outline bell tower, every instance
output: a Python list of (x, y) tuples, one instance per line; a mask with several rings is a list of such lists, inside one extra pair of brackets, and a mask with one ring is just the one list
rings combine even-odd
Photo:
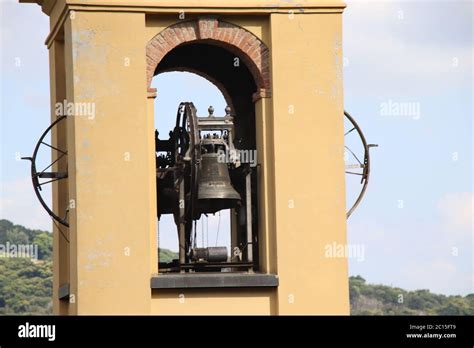
[[(50, 212), (54, 220), (54, 310), (56, 314), (249, 314), (272, 315), (305, 314), (349, 314), (348, 264), (345, 258), (329, 257), (326, 252), (327, 245), (346, 245), (346, 233), (342, 58), (342, 15), (345, 4), (339, 0), (307, 0), (296, 3), (280, 0), (137, 0), (89, 0), (19, 0), (23, 2), (36, 2), (50, 18), (50, 33), (46, 40), (50, 58), (50, 72), (52, 123), (51, 132), (53, 171), (38, 178), (53, 178), (53, 203)], [(169, 71), (189, 71), (206, 78), (220, 89), (229, 106), (224, 110), (197, 110), (191, 100), (176, 105), (177, 115), (165, 115), (154, 109), (154, 100), (166, 86), (151, 87), (152, 76)], [(197, 246), (195, 222), (203, 215), (215, 213), (226, 208), (231, 214), (231, 247)], [(169, 263), (158, 259), (157, 220), (164, 215), (173, 215), (179, 247), (178, 257)], [(154, 125), (155, 115), (177, 119), (169, 134), (157, 134)]]

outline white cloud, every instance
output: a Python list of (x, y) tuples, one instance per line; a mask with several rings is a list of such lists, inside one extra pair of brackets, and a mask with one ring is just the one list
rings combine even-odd
[(452, 192), (446, 194), (438, 201), (437, 208), (443, 219), (444, 228), (450, 233), (458, 237), (472, 238), (474, 213), (474, 194), (470, 192)]
[[(401, 2), (364, 2), (358, 1), (349, 4), (344, 14), (344, 54), (349, 63), (345, 69), (346, 83), (355, 83), (357, 87), (347, 88), (354, 94), (373, 93), (380, 90), (387, 94), (398, 94), (402, 92), (415, 96), (431, 94), (446, 90), (446, 86), (470, 86), (472, 73), (472, 34), (469, 27), (471, 19), (464, 9), (469, 4), (453, 3), (450, 7), (446, 4), (424, 5)], [(447, 27), (438, 25), (444, 19), (449, 8), (450, 18), (457, 18), (456, 22)]]
[[(349, 220), (348, 229), (349, 242), (353, 244), (364, 244), (366, 251), (364, 262), (357, 262), (350, 260), (349, 269), (351, 275), (361, 274), (370, 283), (377, 283), (397, 286), (407, 290), (428, 289), (432, 292), (450, 295), (465, 295), (473, 292), (472, 279), (472, 245), (466, 237), (470, 235), (471, 228), (466, 230), (466, 216), (461, 213), (462, 209), (453, 208), (453, 212), (448, 209), (450, 219), (463, 224), (464, 228), (461, 232), (453, 233), (454, 228), (447, 218), (442, 225), (434, 216), (431, 220), (420, 221), (414, 217), (409, 223), (403, 222), (395, 224), (382, 220), (369, 219), (363, 220), (357, 219)], [(447, 195), (447, 199), (441, 200), (443, 206), (451, 204), (455, 207), (464, 207), (468, 199), (466, 194)]]
[(48, 51), (44, 43), (49, 31), (48, 16), (41, 12), (41, 8), (36, 4), (21, 4), (17, 1), (10, 1), (0, 0), (0, 48), (2, 51), (1, 64), (2, 74), (13, 77), (15, 81), (21, 81), (25, 86), (29, 83), (33, 85), (47, 77), (47, 67), (49, 66)]
[(474, 293), (473, 282), (473, 276), (471, 270), (463, 270), (453, 262), (444, 258), (426, 262), (412, 263), (405, 265), (401, 271), (401, 275), (400, 279), (403, 279), (403, 284), (394, 284), (398, 286), (405, 286), (404, 284), (409, 284), (409, 288), (413, 290), (418, 289), (428, 289), (434, 293), (439, 293), (449, 295), (466, 295), (470, 293)]

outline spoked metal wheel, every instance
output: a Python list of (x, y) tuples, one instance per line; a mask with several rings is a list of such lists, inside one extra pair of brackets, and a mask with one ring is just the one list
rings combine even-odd
[[(188, 201), (187, 207), (196, 207), (197, 201), (198, 168), (200, 161), (200, 157), (201, 153), (199, 148), (199, 132), (197, 122), (197, 118), (196, 109), (192, 103), (187, 102), (185, 103), (181, 103), (178, 111), (175, 130), (175, 146), (176, 160), (179, 161), (179, 160), (183, 161), (185, 168), (185, 177), (189, 178), (186, 183), (186, 192), (188, 192), (188, 197), (186, 198)], [(190, 219), (194, 219), (194, 213), (188, 210), (186, 215), (190, 214)]]
[[(53, 130), (58, 131), (60, 123), (65, 125), (66, 116), (61, 116), (50, 125), (41, 136), (38, 141), (34, 150), (32, 157), (22, 157), (22, 159), (31, 161), (31, 175), (34, 191), (40, 203), (43, 207), (54, 220), (69, 228), (68, 213), (68, 207), (66, 206), (62, 215), (59, 211), (55, 211), (47, 204), (43, 195), (46, 190), (52, 186), (53, 183), (58, 181), (67, 180), (68, 176), (67, 165), (67, 149), (63, 149), (52, 145), (45, 140), (51, 135)], [(52, 162), (43, 158), (48, 158), (52, 152)]]
[(348, 112), (344, 111), (345, 120), (344, 125), (345, 146), (344, 153), (346, 180), (346, 185), (348, 193), (348, 209), (346, 213), (346, 218), (349, 218), (354, 211), (359, 205), (363, 198), (366, 192), (370, 175), (370, 148), (378, 146), (373, 144), (368, 144), (364, 135), (361, 129), (352, 116)]
[[(176, 177), (176, 189), (185, 191), (183, 193), (185, 204), (185, 208), (184, 212), (178, 211), (175, 214), (175, 221), (178, 226), (178, 234), (180, 229), (179, 225), (183, 222), (185, 239), (185, 249), (184, 253), (188, 256), (191, 245), (189, 244), (193, 223), (196, 218), (196, 214), (195, 209), (197, 205), (198, 193), (198, 180), (200, 160), (201, 153), (200, 148), (199, 131), (197, 121), (197, 111), (192, 102), (185, 102), (180, 104), (178, 109), (175, 128), (173, 132), (175, 160), (175, 165), (181, 168)], [(181, 181), (184, 181), (184, 186), (181, 186)]]

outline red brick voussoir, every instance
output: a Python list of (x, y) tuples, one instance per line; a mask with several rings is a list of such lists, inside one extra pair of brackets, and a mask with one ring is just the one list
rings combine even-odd
[(186, 42), (197, 42), (202, 41), (222, 47), (232, 52), (246, 64), (253, 76), (257, 85), (257, 94), (254, 99), (270, 97), (270, 76), (269, 49), (260, 39), (250, 32), (243, 28), (232, 23), (221, 21), (215, 18), (198, 18), (200, 19), (183, 22), (172, 25), (163, 30), (152, 38), (148, 43), (146, 47), (147, 65), (147, 83), (149, 88), (155, 71), (161, 60), (173, 49)]

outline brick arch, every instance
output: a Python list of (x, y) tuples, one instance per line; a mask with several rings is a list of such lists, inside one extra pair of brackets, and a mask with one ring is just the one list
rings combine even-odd
[(152, 38), (148, 43), (146, 47), (147, 63), (147, 86), (149, 88), (156, 69), (161, 60), (172, 50), (182, 44), (202, 41), (207, 43), (216, 45), (227, 49), (242, 59), (250, 71), (258, 88), (253, 99), (258, 99), (264, 97), (270, 97), (269, 49), (260, 39), (248, 31), (236, 25), (226, 22), (220, 21), (215, 18), (200, 18), (200, 19), (183, 22), (172, 25), (163, 30)]

